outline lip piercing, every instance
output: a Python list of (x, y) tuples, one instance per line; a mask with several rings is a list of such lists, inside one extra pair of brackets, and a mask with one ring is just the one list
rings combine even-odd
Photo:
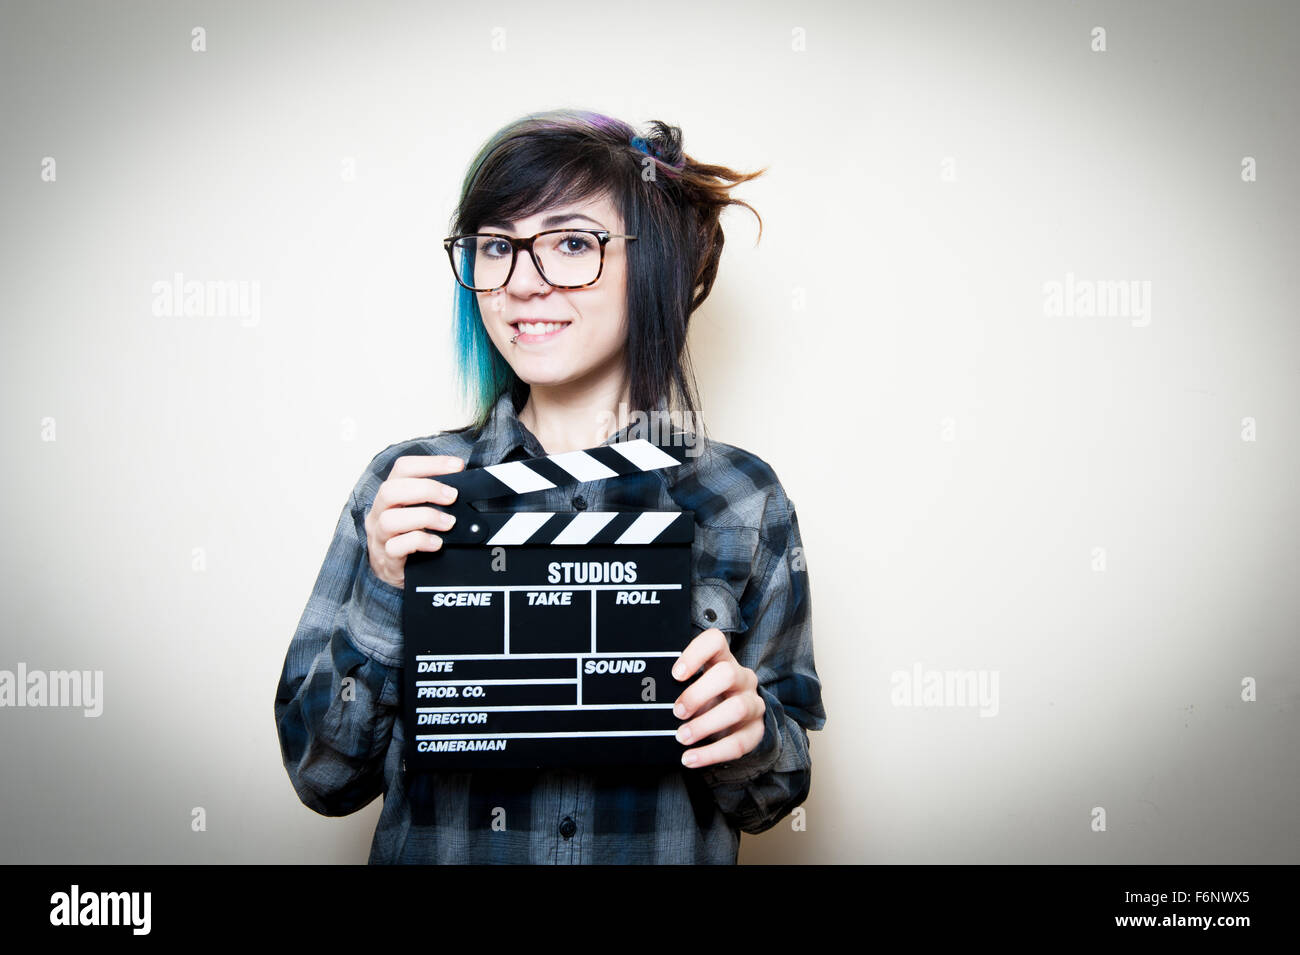
[(519, 333), (516, 333), (516, 335), (510, 339), (511, 344), (516, 343), (517, 338), (519, 337)]

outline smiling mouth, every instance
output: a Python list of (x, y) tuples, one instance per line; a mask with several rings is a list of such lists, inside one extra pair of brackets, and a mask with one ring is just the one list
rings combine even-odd
[(550, 340), (560, 334), (572, 322), (565, 321), (561, 322), (520, 322), (512, 324), (517, 333), (512, 340), (516, 343), (532, 343)]

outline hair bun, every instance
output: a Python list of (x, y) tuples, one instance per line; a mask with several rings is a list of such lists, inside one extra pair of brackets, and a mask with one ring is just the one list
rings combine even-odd
[(633, 141), (634, 146), (639, 139), (649, 146), (648, 153), (673, 168), (680, 169), (684, 167), (685, 161), (682, 132), (680, 128), (654, 119), (649, 125), (653, 128), (650, 135), (644, 139), (636, 136)]

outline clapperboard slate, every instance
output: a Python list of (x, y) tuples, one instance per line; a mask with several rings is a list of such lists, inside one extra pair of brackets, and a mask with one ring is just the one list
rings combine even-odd
[(440, 550), (415, 552), (406, 560), (403, 611), (405, 658), (402, 690), (407, 767), (410, 771), (678, 763), (685, 747), (674, 739), (681, 722), (671, 709), (686, 684), (673, 679), (670, 668), (694, 634), (691, 622), (691, 551), (695, 515), (690, 511), (558, 512), (527, 510), (528, 494), (579, 482), (609, 479), (682, 465), (686, 452), (640, 439), (451, 473), (434, 479), (459, 489), (453, 506), (437, 505), (457, 517)]

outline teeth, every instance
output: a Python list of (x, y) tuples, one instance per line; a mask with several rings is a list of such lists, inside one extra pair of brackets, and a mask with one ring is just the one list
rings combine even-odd
[(516, 326), (523, 334), (534, 335), (548, 334), (568, 324), (567, 322), (551, 322), (547, 323), (520, 323)]

